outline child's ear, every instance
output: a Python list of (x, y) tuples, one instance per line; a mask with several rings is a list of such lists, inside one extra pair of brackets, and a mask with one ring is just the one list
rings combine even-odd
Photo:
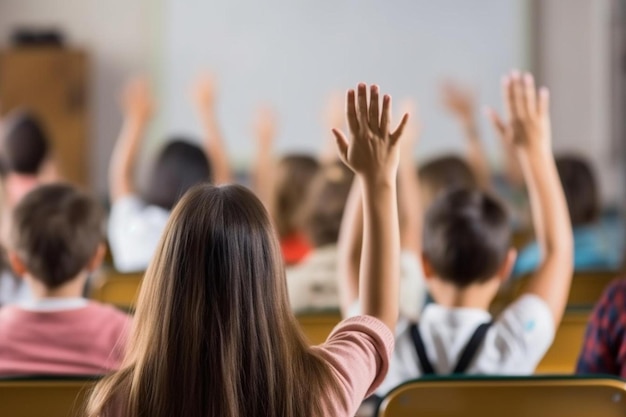
[(503, 282), (507, 281), (511, 274), (516, 262), (517, 256), (517, 249), (511, 248), (508, 252), (503, 263), (502, 264), (498, 272), (499, 279)]
[(8, 251), (8, 258), (10, 266), (14, 273), (19, 277), (23, 277), (27, 272), (26, 267), (24, 263), (15, 251)]
[(106, 246), (104, 243), (100, 243), (97, 248), (94, 254), (87, 265), (87, 269), (89, 272), (93, 272), (98, 269), (102, 265), (104, 258), (106, 254)]
[(424, 279), (429, 280), (435, 277), (435, 272), (431, 264), (425, 254), (422, 251), (421, 258), (422, 266), (424, 274)]

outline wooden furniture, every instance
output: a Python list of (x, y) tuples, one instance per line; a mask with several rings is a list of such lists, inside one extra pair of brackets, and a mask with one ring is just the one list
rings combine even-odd
[(584, 336), (588, 318), (590, 314), (590, 310), (571, 310), (566, 312), (555, 336), (554, 342), (536, 369), (536, 374), (572, 374), (575, 370), (578, 357), (583, 345)]
[(334, 328), (341, 320), (341, 315), (339, 311), (329, 311), (325, 312), (315, 312), (299, 314), (297, 316), (298, 321), (309, 341), (313, 345), (318, 345), (324, 343), (331, 332)]
[(134, 308), (141, 284), (144, 273), (123, 273), (110, 269), (103, 269), (95, 280), (91, 294), (91, 298), (104, 303), (112, 304), (124, 310), (131, 310)]
[(0, 96), (2, 116), (14, 109), (21, 108), (31, 111), (41, 120), (50, 137), (55, 158), (61, 174), (71, 182), (81, 185), (89, 185), (90, 148), (89, 143), (88, 60), (85, 52), (51, 47), (35, 47), (31, 48), (17, 48), (0, 51)]
[(437, 417), (464, 417), (468, 416), (485, 417), (553, 417), (557, 416), (580, 417), (600, 416), (605, 417), (624, 417), (626, 413), (626, 381), (609, 378), (592, 378), (570, 377), (548, 378), (540, 377), (504, 378), (477, 377), (467, 378), (425, 379), (407, 383), (395, 389), (383, 400), (378, 413), (378, 417), (408, 417), (412, 416)]
[(21, 378), (16, 380), (6, 379), (0, 379), (0, 416), (13, 417), (78, 417), (84, 415), (85, 402), (96, 379), (55, 379), (51, 378), (37, 379), (27, 379)]

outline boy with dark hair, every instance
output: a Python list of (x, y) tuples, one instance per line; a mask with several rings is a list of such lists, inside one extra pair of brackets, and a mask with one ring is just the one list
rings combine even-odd
[[(568, 155), (556, 156), (556, 165), (564, 191), (572, 224), (574, 237), (574, 271), (619, 270), (623, 263), (624, 247), (623, 222), (618, 220), (608, 218), (604, 219), (600, 217), (600, 199), (598, 187), (592, 167), (588, 161), (581, 157)], [(536, 269), (541, 257), (541, 252), (539, 246), (533, 242), (521, 251), (513, 271), (513, 276), (521, 276), (530, 273)]]
[(51, 374), (98, 375), (118, 368), (124, 352), (129, 322), (128, 316), (115, 309), (81, 298), (88, 275), (99, 267), (104, 255), (103, 234), (104, 212), (93, 199), (69, 186), (57, 184), (41, 186), (24, 197), (15, 209), (10, 237), (9, 260), (14, 271), (27, 283), (33, 295), (33, 300), (19, 305), (10, 305), (0, 309), (0, 375)]
[[(491, 374), (518, 375), (531, 374), (551, 344), (565, 308), (572, 274), (572, 236), (567, 207), (551, 151), (547, 90), (542, 89), (537, 96), (532, 76), (513, 73), (504, 86), (509, 119), (508, 124), (496, 119), (509, 140), (514, 145), (528, 185), (537, 232), (545, 251), (544, 260), (521, 297), (513, 303), (497, 318), (490, 316), (488, 309), (500, 286), (508, 277), (515, 261), (515, 250), (510, 247), (510, 228), (506, 212), (498, 201), (480, 191), (457, 189), (440, 195), (427, 212), (423, 232), (422, 262), (428, 287), (435, 302), (426, 307), (417, 323), (401, 318), (396, 329), (396, 345), (387, 377), (377, 394), (384, 395), (399, 384), (424, 375), (468, 374)], [(344, 311), (355, 313), (359, 306), (349, 298), (342, 298)], [(352, 273), (347, 273), (342, 287), (350, 288), (359, 284)], [(340, 270), (353, 271), (356, 265), (344, 265)], [(347, 213), (345, 228), (349, 230), (351, 220)], [(348, 264), (350, 259), (344, 256), (341, 261)], [(355, 242), (354, 235), (345, 234)]]

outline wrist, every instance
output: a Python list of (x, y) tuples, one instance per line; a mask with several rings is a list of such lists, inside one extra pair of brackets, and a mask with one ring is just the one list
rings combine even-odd
[(373, 174), (367, 173), (361, 173), (357, 174), (362, 187), (365, 190), (383, 190), (387, 189), (391, 190), (396, 188), (396, 173), (394, 169), (394, 172), (384, 173), (377, 173)]

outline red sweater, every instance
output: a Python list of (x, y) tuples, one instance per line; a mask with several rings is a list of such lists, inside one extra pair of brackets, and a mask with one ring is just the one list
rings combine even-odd
[(89, 301), (88, 306), (70, 310), (46, 312), (26, 310), (16, 306), (6, 306), (0, 310), (0, 375), (37, 375), (46, 374), (69, 375), (102, 375), (118, 368), (124, 355), (130, 324), (130, 317), (112, 307)]

